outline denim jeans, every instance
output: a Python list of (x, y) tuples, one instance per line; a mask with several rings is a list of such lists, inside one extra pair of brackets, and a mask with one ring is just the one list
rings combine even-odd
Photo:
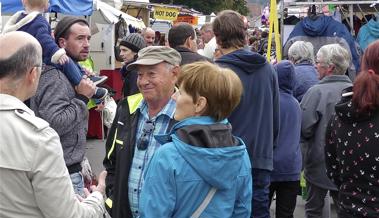
[(70, 174), (70, 176), (74, 190), (75, 194), (81, 195), (80, 196), (85, 198), (84, 189), (84, 180), (82, 175), (81, 172), (78, 172)]
[(62, 70), (62, 71), (66, 76), (70, 82), (72, 84), (75, 86), (79, 84), (84, 74), (85, 74), (79, 66), (70, 58), (68, 62), (63, 65), (61, 65), (61, 68), (58, 68)]
[(258, 169), (252, 168), (253, 174), (253, 190), (252, 211), (252, 216), (250, 217), (257, 218), (270, 218), (269, 203), (269, 195), (270, 177), (271, 171), (262, 169)]

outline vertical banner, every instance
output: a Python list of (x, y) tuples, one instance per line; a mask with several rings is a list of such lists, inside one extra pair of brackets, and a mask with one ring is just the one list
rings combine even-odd
[(269, 20), (270, 24), (269, 32), (268, 45), (266, 57), (269, 62), (270, 62), (271, 55), (272, 35), (274, 31), (275, 37), (275, 43), (276, 55), (276, 59), (278, 62), (281, 61), (282, 56), (281, 51), (281, 42), (279, 36), (280, 36), (279, 31), (279, 26), (277, 12), (277, 5), (276, 0), (270, 0), (270, 16)]

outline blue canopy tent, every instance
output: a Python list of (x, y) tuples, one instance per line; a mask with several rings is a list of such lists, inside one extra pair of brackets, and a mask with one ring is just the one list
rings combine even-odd
[[(91, 15), (93, 11), (93, 0), (49, 0), (50, 8), (49, 6), (49, 11), (51, 12), (55, 12), (64, 14), (75, 15), (80, 16)], [(0, 0), (1, 4), (1, 14), (12, 14), (23, 9), (22, 1), (20, 0)]]

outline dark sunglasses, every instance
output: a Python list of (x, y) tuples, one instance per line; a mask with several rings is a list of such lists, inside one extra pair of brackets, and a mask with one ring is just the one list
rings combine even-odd
[(139, 140), (139, 141), (137, 145), (138, 150), (146, 150), (149, 144), (149, 139), (151, 134), (154, 130), (155, 126), (155, 123), (149, 120), (144, 124), (143, 129), (143, 133)]

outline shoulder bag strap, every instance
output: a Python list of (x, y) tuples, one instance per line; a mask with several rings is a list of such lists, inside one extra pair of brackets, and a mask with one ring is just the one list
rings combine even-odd
[(212, 199), (217, 190), (215, 187), (212, 187), (209, 191), (207, 195), (201, 204), (197, 209), (192, 215), (191, 218), (199, 218), (202, 213), (208, 205)]

